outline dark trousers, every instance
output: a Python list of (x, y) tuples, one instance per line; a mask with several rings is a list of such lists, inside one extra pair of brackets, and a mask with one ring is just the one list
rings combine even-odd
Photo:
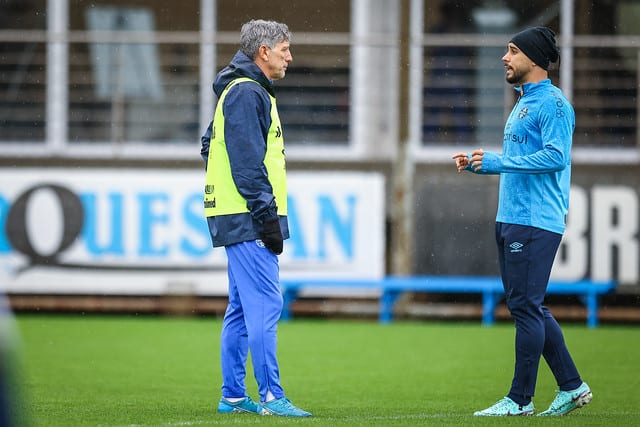
[(514, 320), (516, 329), (515, 344), (515, 367), (513, 380), (508, 397), (522, 405), (528, 404), (534, 394), (540, 357), (543, 356), (553, 374), (560, 389), (566, 391), (579, 387), (582, 381), (568, 350), (560, 327), (550, 311), (543, 304), (553, 262), (561, 240), (562, 235), (533, 227), (501, 223), (497, 222), (495, 232), (498, 249), (500, 270), (508, 308)]

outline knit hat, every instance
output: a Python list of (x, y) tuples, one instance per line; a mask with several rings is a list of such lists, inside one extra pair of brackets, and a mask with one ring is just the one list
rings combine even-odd
[(550, 62), (554, 63), (560, 58), (559, 50), (556, 44), (555, 37), (555, 33), (550, 29), (546, 27), (533, 27), (522, 31), (513, 36), (510, 42), (514, 44), (532, 60), (536, 64), (547, 71)]

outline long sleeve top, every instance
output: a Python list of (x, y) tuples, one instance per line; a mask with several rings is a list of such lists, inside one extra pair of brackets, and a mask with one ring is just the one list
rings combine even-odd
[(503, 153), (485, 152), (480, 174), (500, 174), (499, 199), (496, 220), (498, 222), (531, 226), (562, 234), (565, 229), (565, 220), (568, 209), (571, 172), (571, 155), (572, 137), (575, 126), (575, 114), (573, 108), (559, 89), (547, 79), (536, 83), (528, 83), (517, 89), (522, 93), (510, 114), (504, 129)]

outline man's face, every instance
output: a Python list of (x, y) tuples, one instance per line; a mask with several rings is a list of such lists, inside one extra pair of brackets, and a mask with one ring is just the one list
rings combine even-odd
[(293, 59), (291, 54), (289, 41), (284, 41), (279, 43), (272, 49), (267, 48), (268, 52), (267, 54), (268, 58), (267, 69), (268, 69), (267, 76), (270, 80), (276, 80), (284, 77), (289, 64)]
[(529, 58), (513, 43), (509, 43), (507, 47), (507, 51), (502, 59), (505, 69), (505, 78), (508, 83), (513, 84), (523, 84), (528, 82), (529, 74), (533, 66), (533, 61)]

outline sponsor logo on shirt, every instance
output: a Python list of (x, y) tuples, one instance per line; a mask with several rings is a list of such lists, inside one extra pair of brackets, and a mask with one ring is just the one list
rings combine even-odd
[(505, 133), (503, 138), (503, 142), (515, 142), (521, 144), (527, 144), (528, 136), (529, 135), (520, 135), (513, 133)]

